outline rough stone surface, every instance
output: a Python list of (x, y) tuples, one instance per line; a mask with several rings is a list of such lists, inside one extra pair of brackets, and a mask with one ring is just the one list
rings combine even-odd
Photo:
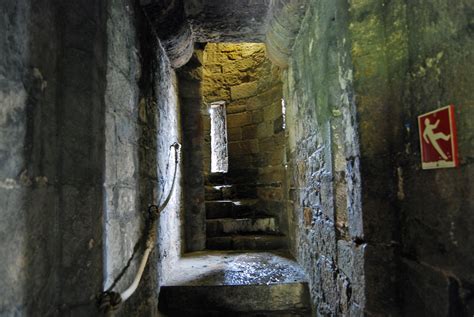
[[(0, 227), (0, 316), (94, 316), (93, 296), (109, 285), (130, 257), (143, 228), (147, 205), (159, 202), (168, 191), (173, 158), (169, 143), (183, 139), (183, 166), (178, 169), (174, 196), (160, 219), (157, 250), (153, 253), (139, 290), (118, 314), (156, 315), (158, 287), (183, 250), (200, 250), (205, 247), (206, 195), (215, 199), (255, 198), (262, 215), (270, 216), (290, 238), (291, 249), (308, 274), (315, 315), (432, 315), (471, 316), (474, 312), (473, 240), (473, 192), (470, 185), (473, 172), (473, 23), (474, 6), (470, 0), (323, 1), (168, 1), (140, 0), (141, 6), (156, 5), (169, 9), (167, 19), (159, 22), (161, 10), (155, 16), (147, 15), (130, 0), (89, 1), (3, 0), (0, 5), (0, 201), (2, 216)], [(421, 171), (416, 116), (451, 103), (455, 104), (461, 164), (457, 169)], [(228, 102), (230, 167), (228, 175), (209, 175), (210, 150), (208, 103), (221, 100)], [(217, 247), (281, 247), (284, 236), (266, 240), (245, 236), (222, 236), (213, 241)], [(210, 43), (193, 46), (191, 27), (201, 40), (265, 40), (267, 45)], [(287, 116), (283, 119), (281, 73), (264, 55), (286, 68), (283, 77)], [(131, 280), (138, 263), (136, 257), (117, 288), (122, 289)], [(231, 205), (221, 213), (248, 215), (250, 208)], [(161, 30), (149, 28), (149, 21), (164, 24)], [(189, 59), (176, 78), (172, 68), (183, 64)], [(216, 185), (232, 185), (226, 189), (204, 189)], [(223, 215), (211, 207), (212, 218)], [(266, 20), (272, 30), (264, 31)]]
[(103, 138), (103, 107), (105, 51), (105, 6), (101, 4), (88, 4), (84, 1), (62, 4), (52, 1), (2, 1), (0, 24), (3, 31), (0, 37), (2, 59), (0, 63), (0, 166), (0, 184), (3, 222), (0, 226), (2, 270), (0, 268), (1, 286), (0, 315), (34, 315), (92, 314), (95, 310), (90, 299), (102, 286), (102, 168), (104, 163)]
[(268, 55), (272, 62), (281, 67), (286, 68), (291, 55), (293, 45), (301, 26), (301, 21), (310, 2), (306, 0), (294, 0), (292, 1), (279, 1), (273, 2), (269, 10), (269, 16), (266, 29), (265, 41)]
[(271, 284), (305, 282), (306, 277), (302, 269), (287, 252), (282, 251), (266, 252), (218, 251), (204, 251), (185, 254), (177, 263), (172, 275), (169, 275), (164, 284), (170, 286), (186, 285), (190, 286), (205, 285), (248, 285)]
[(270, 4), (270, 1), (262, 1), (244, 0), (237, 2), (232, 0), (214, 1), (193, 1), (185, 1), (185, 9), (187, 16), (190, 21), (197, 42), (263, 42), (265, 31), (265, 21)]
[(308, 0), (294, 0), (264, 1), (242, 0), (238, 2), (231, 0), (215, 1), (180, 0), (176, 1), (146, 0), (140, 0), (147, 19), (149, 19), (154, 27), (155, 31), (162, 41), (173, 67), (181, 67), (191, 58), (194, 41), (199, 43), (214, 42), (265, 42), (269, 58), (277, 65), (284, 68), (288, 66), (288, 61), (292, 47), (300, 26), (300, 22), (309, 3)]
[[(122, 291), (130, 285), (135, 276), (143, 249), (142, 236), (147, 217), (147, 208), (152, 204), (161, 205), (170, 191), (175, 165), (175, 152), (170, 146), (173, 142), (180, 142), (180, 133), (179, 106), (177, 95), (176, 79), (165, 51), (158, 40), (150, 41), (152, 34), (149, 26), (139, 13), (134, 12), (132, 3), (121, 0), (110, 2), (107, 23), (108, 39), (107, 86), (105, 94), (105, 143), (106, 157), (105, 172), (106, 208), (105, 212), (106, 274), (105, 288), (109, 287), (125, 266), (134, 252), (136, 253), (127, 270), (116, 287), (116, 291)], [(181, 218), (181, 165), (178, 163), (175, 184), (171, 199), (159, 218), (157, 238), (157, 249), (151, 254), (148, 266), (138, 290), (118, 313), (126, 317), (132, 313), (149, 315), (156, 314), (157, 297), (160, 281), (180, 255), (182, 244), (180, 228)]]
[[(392, 258), (391, 263), (398, 263), (397, 254), (401, 254), (402, 265), (390, 267), (392, 278), (380, 270), (368, 269), (366, 276), (368, 285), (377, 280), (384, 280), (392, 284), (392, 289), (398, 289), (398, 295), (380, 287), (378, 292), (368, 294), (367, 309), (376, 312), (386, 311), (388, 306), (395, 307), (403, 315), (419, 314), (450, 315), (472, 315), (472, 275), (468, 268), (472, 267), (472, 238), (465, 228), (474, 220), (465, 210), (472, 209), (472, 191), (466, 189), (472, 175), (471, 160), (472, 127), (466, 121), (471, 113), (472, 91), (466, 87), (472, 86), (472, 80), (464, 74), (472, 69), (472, 64), (463, 62), (473, 58), (468, 48), (472, 46), (472, 33), (464, 16), (473, 10), (472, 4), (465, 1), (431, 3), (396, 1), (387, 6), (375, 1), (366, 1), (351, 5), (349, 30), (352, 40), (352, 58), (354, 65), (355, 91), (358, 96), (357, 102), (361, 145), (362, 195), (363, 224), (350, 235), (356, 234), (373, 243), (373, 252), (368, 252), (367, 264), (380, 264), (381, 257)], [(421, 171), (417, 116), (450, 103), (455, 104), (458, 124), (459, 144), (462, 159), (460, 168), (429, 171)], [(397, 281), (407, 281), (397, 286)], [(385, 47), (379, 51), (373, 47)], [(458, 243), (460, 235), (464, 243)], [(390, 125), (385, 121), (390, 116)]]
[[(183, 148), (183, 186), (184, 190), (183, 197), (185, 226), (184, 230), (185, 238), (185, 247), (184, 251), (188, 252), (204, 250), (206, 241), (205, 230), (205, 208), (204, 175), (201, 173), (204, 159), (210, 164), (210, 146), (208, 152), (203, 152), (204, 137), (203, 126), (204, 126), (200, 106), (202, 102), (201, 90), (202, 66), (202, 48), (196, 47), (193, 56), (188, 64), (184, 66), (177, 72), (181, 107), (181, 111), (180, 115), (182, 124)], [(189, 95), (182, 96), (184, 91), (192, 91)], [(206, 141), (210, 144), (210, 130)]]
[[(407, 33), (405, 49), (399, 54), (410, 63), (403, 64), (403, 76), (400, 81), (409, 80), (405, 92), (406, 99), (400, 117), (405, 130), (398, 132), (397, 137), (404, 136), (396, 166), (392, 167), (392, 173), (397, 167), (397, 198), (400, 202), (401, 216), (400, 220), (403, 261), (402, 273), (410, 283), (401, 289), (405, 314), (420, 312), (425, 307), (438, 315), (469, 316), (474, 314), (474, 275), (472, 269), (474, 265), (474, 235), (471, 229), (474, 224), (474, 195), (472, 180), (474, 175), (473, 160), (473, 148), (474, 130), (473, 126), (474, 102), (473, 79), (470, 75), (474, 69), (474, 43), (472, 15), (474, 11), (474, 4), (470, 1), (445, 1), (441, 0), (428, 3), (421, 1), (406, 2), (399, 15), (405, 16)], [(454, 104), (460, 157), (460, 167), (455, 169), (421, 170), (418, 128), (415, 116), (449, 104)], [(425, 288), (431, 288), (428, 293), (423, 294)], [(419, 301), (413, 300), (416, 295)]]
[[(7, 32), (1, 34), (0, 91), (0, 200), (6, 209), (0, 230), (2, 239), (1, 258), (0, 315), (11, 316), (41, 315), (46, 316), (95, 316), (94, 296), (110, 284), (127, 262), (142, 232), (147, 205), (156, 202), (167, 177), (165, 173), (166, 156), (156, 159), (156, 152), (167, 153), (170, 138), (179, 141), (176, 93), (168, 60), (162, 48), (151, 45), (148, 50), (141, 46), (137, 34), (150, 38), (150, 27), (135, 21), (135, 5), (126, 0), (115, 0), (101, 3), (40, 1), (2, 2), (0, 24)], [(132, 311), (147, 315), (156, 313), (159, 273), (156, 265), (160, 259), (162, 272), (179, 252), (179, 221), (174, 220), (179, 213), (179, 179), (176, 194), (161, 220), (159, 241), (161, 258), (152, 254), (152, 269), (146, 272), (140, 289), (118, 313), (126, 316)], [(159, 68), (146, 67), (159, 73), (160, 81), (148, 81), (151, 72), (142, 72), (141, 63), (153, 64), (160, 56)], [(133, 278), (137, 265), (136, 257), (117, 288), (121, 292)], [(149, 93), (153, 90), (163, 92), (158, 97)], [(149, 89), (158, 82), (162, 83), (158, 89)], [(151, 156), (148, 148), (155, 148)]]
[[(352, 91), (352, 73), (348, 43), (345, 38), (347, 31), (346, 6), (340, 1), (320, 1), (309, 5), (291, 55), (288, 68), (284, 76), (284, 96), (287, 110), (286, 121), (288, 140), (286, 154), (288, 162), (285, 196), (288, 200), (289, 220), (289, 232), (291, 247), (297, 258), (308, 274), (313, 306), (316, 315), (332, 316), (341, 315), (361, 315), (365, 305), (365, 245), (351, 239), (346, 233), (361, 223), (361, 213), (359, 199), (360, 191), (358, 163), (358, 142), (356, 133), (354, 101)], [(268, 126), (269, 131), (273, 131), (274, 127)], [(266, 116), (274, 115), (269, 111)]]
[(182, 0), (174, 1), (170, 1), (140, 0), (144, 14), (143, 18), (150, 22), (154, 29), (154, 33), (159, 37), (173, 68), (178, 68), (187, 63), (193, 54), (194, 46), (194, 37), (188, 20), (184, 11), (184, 5)]
[[(0, 197), (2, 221), (0, 223), (0, 294), (0, 315), (4, 316), (27, 315), (36, 312), (43, 315), (56, 314), (60, 296), (55, 290), (59, 282), (59, 266), (58, 217), (59, 191), (56, 179), (58, 174), (56, 168), (41, 163), (54, 162), (58, 155), (57, 143), (55, 107), (57, 95), (57, 75), (54, 71), (58, 58), (57, 49), (60, 44), (59, 35), (54, 23), (57, 11), (50, 0), (36, 6), (28, 1), (3, 1), (0, 5), (0, 26), (2, 30), (0, 37), (0, 50), (2, 57), (0, 61)], [(36, 28), (41, 28), (50, 33), (48, 37)], [(45, 301), (52, 303), (49, 307), (44, 306)]]
[(208, 236), (219, 236), (232, 234), (245, 233), (260, 233), (267, 234), (278, 233), (278, 228), (274, 218), (259, 218), (255, 219), (247, 218), (241, 218), (237, 219), (229, 218), (221, 218), (219, 219), (211, 219), (206, 221), (206, 228)]
[[(105, 95), (105, 172), (104, 178), (105, 200), (105, 241), (106, 273), (105, 288), (109, 287), (133, 253), (134, 245), (139, 239), (143, 229), (143, 218), (140, 204), (138, 179), (139, 165), (138, 145), (136, 141), (139, 137), (139, 124), (138, 120), (129, 121), (129, 117), (138, 118), (139, 89), (137, 81), (139, 74), (139, 63), (138, 56), (132, 52), (138, 48), (134, 21), (130, 11), (125, 10), (124, 1), (115, 1), (115, 5), (110, 5), (108, 9), (107, 31), (109, 36), (115, 40), (108, 41), (107, 81)], [(129, 273), (125, 275), (117, 286), (120, 290), (125, 288), (134, 280), (133, 271), (137, 269), (138, 259), (134, 259)]]

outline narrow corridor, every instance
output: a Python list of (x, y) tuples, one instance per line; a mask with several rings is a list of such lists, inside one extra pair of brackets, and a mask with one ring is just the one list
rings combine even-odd
[(0, 316), (292, 316), (474, 316), (474, 192), (472, 188), (474, 168), (474, 1), (468, 0), (187, 0), (1, 0), (0, 13)]

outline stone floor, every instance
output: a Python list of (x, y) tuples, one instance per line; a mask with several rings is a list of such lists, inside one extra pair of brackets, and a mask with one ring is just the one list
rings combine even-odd
[(301, 267), (286, 253), (282, 251), (268, 252), (216, 251), (201, 251), (187, 254), (177, 263), (174, 270), (164, 285), (171, 286), (185, 285), (189, 286), (206, 285), (255, 285), (292, 283), (305, 282), (305, 276)]
[(176, 264), (172, 273), (161, 288), (160, 293), (159, 308), (162, 316), (215, 317), (225, 316), (229, 317), (256, 316), (293, 317), (297, 316), (304, 317), (311, 316), (309, 289), (302, 269), (288, 254), (281, 251), (268, 252), (258, 251), (245, 252), (232, 250), (234, 251), (206, 251), (187, 254)]

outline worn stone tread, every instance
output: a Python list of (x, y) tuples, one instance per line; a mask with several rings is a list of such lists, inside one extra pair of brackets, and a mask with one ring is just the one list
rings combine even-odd
[(279, 230), (276, 219), (273, 217), (262, 217), (258, 218), (224, 218), (210, 219), (206, 220), (206, 230), (208, 237), (213, 237), (218, 236), (235, 234), (242, 233), (256, 233), (275, 234), (279, 232)]
[(257, 199), (243, 199), (239, 200), (224, 200), (206, 201), (205, 205), (206, 211), (206, 219), (227, 218), (238, 218), (254, 216), (260, 215), (262, 216), (264, 215), (256, 210)]
[(159, 306), (160, 311), (171, 316), (253, 316), (263, 316), (258, 314), (265, 312), (266, 316), (287, 316), (291, 312), (296, 314), (292, 316), (305, 316), (310, 312), (309, 293), (308, 284), (305, 282), (293, 283), (262, 285), (230, 285), (208, 286), (162, 286), (160, 291)]
[(208, 237), (206, 243), (207, 249), (214, 250), (270, 250), (285, 249), (287, 245), (286, 237), (282, 235), (272, 235), (252, 234), (247, 235), (235, 235), (215, 237)]

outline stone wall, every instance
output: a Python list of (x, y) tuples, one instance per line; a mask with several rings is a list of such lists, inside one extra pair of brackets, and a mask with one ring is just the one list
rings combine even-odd
[[(474, 5), (472, 1), (458, 0), (452, 1), (439, 0), (430, 2), (420, 1), (406, 1), (404, 6), (407, 31), (405, 56), (409, 60), (403, 80), (408, 83), (402, 110), (402, 122), (405, 129), (397, 135), (403, 138), (403, 148), (397, 161), (398, 189), (401, 210), (402, 272), (402, 284), (403, 314), (408, 315), (457, 316), (472, 316), (474, 312), (474, 231), (474, 193), (472, 183), (474, 177), (473, 152), (474, 128), (473, 124), (474, 110), (474, 80), (472, 76), (474, 69)], [(460, 160), (460, 168), (432, 170), (421, 170), (417, 116), (449, 104), (455, 104)]]
[[(105, 98), (105, 176), (104, 184), (105, 194), (105, 213), (104, 217), (105, 229), (105, 288), (108, 288), (127, 262), (133, 251), (135, 242), (139, 239), (143, 226), (143, 213), (141, 209), (139, 197), (139, 173), (140, 165), (138, 151), (140, 145), (137, 141), (140, 134), (138, 115), (139, 90), (137, 79), (140, 75), (140, 61), (134, 51), (139, 49), (138, 40), (136, 36), (133, 8), (126, 9), (127, 1), (118, 0), (111, 2), (107, 9), (108, 14), (107, 27), (108, 37), (114, 40), (108, 41), (107, 76)], [(130, 267), (130, 273), (125, 275), (116, 287), (123, 289), (129, 285), (133, 279), (133, 273), (136, 269), (138, 260), (136, 258)]]
[[(4, 31), (0, 37), (2, 56), (0, 64), (0, 200), (3, 204), (0, 230), (1, 244), (0, 269), (1, 283), (0, 315), (82, 315), (93, 316), (97, 314), (93, 299), (96, 294), (108, 286), (128, 260), (143, 228), (148, 205), (159, 201), (168, 192), (174, 159), (172, 152), (168, 169), (169, 141), (180, 141), (176, 80), (168, 60), (157, 39), (152, 43), (153, 36), (143, 17), (131, 1), (117, 0), (105, 2), (78, 1), (67, 3), (44, 1), (4, 1), (1, 5), (0, 25)], [(131, 311), (147, 314), (156, 314), (158, 284), (180, 253), (180, 170), (173, 198), (160, 219), (159, 234), (159, 251), (152, 254), (150, 269), (146, 272), (139, 289), (121, 311), (121, 315), (129, 315)], [(138, 262), (135, 258), (117, 290), (122, 291), (135, 273)]]
[(2, 33), (1, 90), (2, 127), (1, 142), (1, 192), (3, 222), (0, 231), (2, 242), (2, 273), (0, 315), (62, 315), (71, 313), (88, 314), (95, 310), (90, 300), (91, 296), (102, 288), (102, 169), (104, 164), (103, 133), (103, 112), (105, 49), (105, 12), (104, 5), (83, 1), (65, 4), (54, 1), (3, 1), (2, 5)]
[(200, 93), (202, 74), (202, 57), (203, 51), (198, 45), (194, 51), (193, 55), (188, 63), (178, 70), (179, 94), (181, 105), (181, 114), (183, 141), (183, 175), (184, 197), (185, 247), (186, 252), (204, 250), (206, 241), (205, 230), (205, 209), (204, 202), (205, 198), (204, 187), (204, 176), (202, 172), (203, 152), (203, 126), (200, 108), (202, 97)]
[[(157, 178), (152, 174), (147, 181), (151, 184), (157, 179), (156, 191), (150, 191), (150, 197), (154, 197), (161, 205), (172, 189), (172, 182), (175, 165), (175, 152), (170, 146), (175, 142), (183, 143), (180, 112), (180, 102), (178, 96), (178, 83), (176, 74), (160, 44), (157, 49), (158, 56), (158, 67), (153, 84), (157, 93), (155, 101), (148, 104), (148, 113), (156, 120), (157, 128), (150, 132), (157, 137), (156, 151), (146, 149), (147, 153), (155, 156), (157, 152), (157, 166), (148, 160), (147, 171), (156, 170)], [(168, 277), (176, 262), (183, 252), (185, 247), (184, 234), (184, 209), (183, 194), (184, 196), (182, 152), (177, 155), (179, 160), (174, 187), (170, 201), (160, 216), (158, 230), (158, 253), (156, 257), (152, 257), (149, 269), (149, 276), (158, 276), (158, 284), (151, 284), (153, 293), (149, 299), (152, 306), (156, 310), (157, 292), (162, 282)]]
[(343, 1), (320, 1), (310, 5), (302, 22), (302, 27), (296, 39), (288, 69), (284, 73), (284, 97), (287, 105), (288, 157), (288, 176), (286, 197), (288, 202), (291, 248), (299, 262), (308, 273), (314, 312), (318, 315), (345, 315), (362, 316), (366, 300), (365, 296), (364, 257), (367, 245), (362, 240), (358, 231), (361, 224), (359, 160), (358, 138), (355, 132), (356, 128), (354, 100), (352, 90), (352, 70), (347, 35), (347, 9)]
[[(181, 142), (177, 80), (174, 72), (160, 42), (154, 35), (140, 10), (137, 11), (133, 4), (127, 0), (118, 0), (109, 2), (107, 26), (108, 36), (107, 87), (105, 97), (106, 116), (105, 137), (106, 147), (105, 184), (106, 188), (105, 237), (106, 275), (105, 288), (108, 288), (134, 254), (127, 271), (117, 285), (115, 290), (122, 291), (129, 286), (136, 274), (143, 250), (143, 245), (140, 241), (148, 217), (147, 208), (152, 204), (160, 205), (164, 202), (171, 189), (175, 165), (175, 153), (171, 146), (173, 142)], [(157, 248), (151, 255), (139, 288), (120, 311), (120, 315), (127, 316), (131, 314), (148, 315), (156, 315), (159, 286), (180, 255), (182, 246), (181, 217), (181, 164), (178, 164), (175, 182), (171, 199), (159, 218)]]
[[(0, 285), (0, 316), (29, 315), (35, 312), (41, 315), (49, 315), (58, 312), (59, 294), (55, 291), (60, 279), (58, 269), (60, 265), (59, 256), (60, 247), (58, 225), (59, 185), (57, 179), (59, 175), (55, 163), (59, 154), (58, 144), (59, 138), (57, 133), (58, 117), (55, 113), (59, 77), (55, 69), (59, 59), (58, 50), (60, 43), (60, 34), (55, 24), (57, 8), (53, 5), (53, 1), (39, 1), (34, 4), (29, 1), (1, 1), (0, 8), (2, 14), (0, 18), (0, 49), (2, 57), (0, 61), (0, 199), (2, 220), (0, 224), (0, 276), (2, 281)], [(50, 305), (44, 306), (47, 301)]]
[[(472, 216), (464, 211), (472, 209), (472, 193), (470, 189), (472, 129), (468, 118), (472, 117), (472, 81), (467, 73), (472, 72), (472, 35), (470, 17), (474, 7), (465, 1), (427, 3), (422, 1), (394, 1), (387, 3), (369, 0), (356, 2), (324, 1), (310, 5), (302, 25), (285, 78), (285, 96), (288, 106), (289, 151), (289, 211), (294, 206), (294, 213), (290, 214), (290, 236), (297, 238), (292, 244), (297, 258), (309, 273), (314, 304), (319, 314), (350, 314), (413, 315), (472, 315), (472, 238), (468, 228), (472, 221)], [(451, 103), (456, 104), (461, 165), (458, 169), (421, 171), (417, 115)]]
[(367, 244), (365, 256), (366, 310), (373, 313), (383, 313), (389, 311), (393, 314), (400, 313), (399, 304), (399, 250), (400, 238), (397, 170), (395, 162), (403, 149), (404, 124), (401, 118), (403, 104), (410, 101), (404, 99), (407, 59), (405, 55), (407, 30), (406, 30), (404, 1), (394, 1), (386, 5), (373, 0), (350, 4), (349, 11), (349, 33), (354, 71), (354, 88), (356, 96), (358, 123), (358, 130), (360, 134), (360, 154), (362, 195), (361, 200), (363, 219), (356, 232)]
[[(109, 287), (134, 254), (128, 270), (117, 285), (117, 290), (122, 291), (129, 286), (135, 276), (143, 249), (143, 244), (139, 244), (147, 217), (147, 209), (149, 205), (163, 203), (170, 190), (175, 166), (174, 150), (169, 146), (174, 142), (180, 142), (179, 104), (177, 98), (177, 85), (175, 75), (159, 41), (153, 34), (140, 11), (136, 12), (133, 4), (126, 0), (111, 1), (108, 8), (108, 51), (107, 86), (105, 98), (106, 114), (105, 138), (106, 144), (105, 184), (106, 191), (105, 234), (106, 275), (105, 288)], [(120, 312), (124, 317), (133, 313), (151, 315), (156, 314), (159, 285), (181, 253), (181, 180), (181, 167), (179, 164), (172, 198), (160, 217), (158, 229), (158, 250), (151, 254), (148, 266), (138, 290)]]
[[(428, 3), (421, 1), (396, 1), (386, 4), (375, 1), (364, 1), (350, 6), (350, 27), (361, 144), (363, 226), (365, 239), (369, 242), (366, 263), (367, 284), (378, 283), (379, 287), (370, 287), (376, 291), (368, 292), (367, 309), (377, 312), (384, 312), (390, 307), (399, 306), (398, 312), (403, 315), (464, 316), (473, 313), (473, 279), (470, 269), (473, 265), (472, 250), (473, 238), (468, 229), (474, 218), (464, 210), (472, 210), (472, 194), (469, 183), (472, 173), (471, 161), (472, 127), (469, 119), (472, 115), (472, 80), (466, 73), (472, 72), (472, 22), (469, 18), (474, 6), (466, 1), (437, 1)], [(456, 105), (461, 165), (458, 169), (421, 170), (417, 116), (452, 103)], [(386, 281), (385, 287), (379, 284), (381, 280)], [(392, 289), (399, 289), (395, 295)]]

